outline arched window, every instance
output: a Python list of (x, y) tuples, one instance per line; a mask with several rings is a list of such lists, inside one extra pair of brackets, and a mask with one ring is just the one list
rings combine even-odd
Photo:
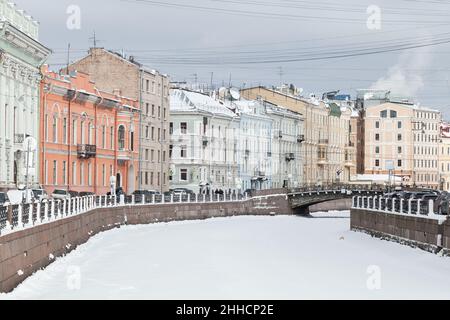
[(124, 150), (125, 148), (125, 127), (121, 125), (118, 130), (118, 144), (119, 150)]

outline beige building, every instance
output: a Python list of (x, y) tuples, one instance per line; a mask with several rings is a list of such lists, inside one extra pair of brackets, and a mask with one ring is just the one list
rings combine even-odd
[(352, 169), (356, 166), (354, 155), (355, 149), (350, 143), (350, 129), (351, 109), (346, 107), (341, 107), (334, 103), (325, 103), (314, 98), (310, 99), (306, 99), (298, 96), (298, 92), (293, 88), (284, 87), (277, 90), (260, 87), (255, 87), (241, 90), (242, 97), (250, 100), (255, 99), (261, 99), (276, 105), (282, 106), (292, 111), (302, 114), (304, 117), (304, 132), (305, 138), (303, 150), (303, 171), (304, 183), (309, 185), (324, 184), (329, 184), (337, 182), (348, 182), (351, 178)]
[(450, 125), (447, 123), (443, 123), (441, 126), (441, 134), (439, 142), (439, 159), (440, 181), (440, 185), (442, 190), (449, 192), (450, 190)]
[(441, 115), (439, 111), (420, 107), (411, 104), (390, 102), (366, 108), (365, 129), (365, 174), (392, 174), (401, 177), (404, 185), (432, 188), (439, 188), (439, 182), (438, 153)]
[(137, 176), (137, 189), (164, 191), (169, 190), (169, 159), (168, 155), (169, 139), (169, 115), (170, 111), (169, 98), (169, 77), (154, 70), (147, 70), (132, 57), (128, 59), (117, 53), (111, 52), (101, 48), (92, 48), (88, 55), (70, 66), (70, 70), (76, 70), (90, 74), (97, 87), (103, 91), (112, 92), (133, 99), (137, 99), (140, 103), (141, 116), (140, 123), (140, 130), (136, 130), (139, 135), (140, 146), (139, 159), (139, 168), (135, 169)]

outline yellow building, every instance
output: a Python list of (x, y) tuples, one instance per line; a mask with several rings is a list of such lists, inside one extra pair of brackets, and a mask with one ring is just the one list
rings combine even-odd
[(441, 189), (445, 191), (450, 191), (450, 125), (446, 123), (441, 125), (441, 134), (439, 144), (439, 159), (440, 181)]
[(438, 189), (439, 185), (438, 153), (441, 115), (439, 111), (420, 107), (411, 104), (390, 102), (366, 108), (365, 127), (365, 174), (393, 174), (401, 177), (404, 185), (432, 188)]
[(260, 99), (286, 108), (304, 115), (304, 129), (305, 137), (303, 152), (303, 161), (304, 183), (310, 185), (321, 185), (330, 184), (338, 182), (348, 182), (351, 177), (351, 172), (356, 165), (354, 156), (355, 148), (350, 142), (350, 120), (352, 112), (350, 108), (339, 107), (336, 103), (325, 103), (314, 98), (308, 100), (297, 95), (291, 89), (279, 90), (270, 89), (263, 87), (255, 87), (241, 90), (242, 97), (249, 100)]

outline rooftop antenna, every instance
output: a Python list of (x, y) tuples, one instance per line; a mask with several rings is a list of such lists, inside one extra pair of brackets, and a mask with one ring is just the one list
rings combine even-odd
[(283, 85), (283, 76), (284, 74), (283, 69), (281, 66), (277, 68), (279, 69), (278, 73), (280, 77), (280, 87), (284, 86)]
[(93, 36), (94, 37), (90, 37), (89, 40), (93, 42), (93, 48), (97, 48), (97, 45), (100, 41), (101, 43), (101, 41), (97, 39), (95, 30), (94, 29)]
[(68, 44), (67, 57), (66, 73), (68, 75), (69, 75), (69, 71), (70, 57), (70, 50), (71, 46), (69, 42)]

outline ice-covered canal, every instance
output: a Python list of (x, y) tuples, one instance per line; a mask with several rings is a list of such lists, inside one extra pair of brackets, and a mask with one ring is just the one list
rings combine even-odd
[(99, 234), (67, 256), (59, 259), (43, 271), (38, 272), (23, 283), (12, 294), (0, 295), (0, 299), (89, 299), (93, 298), (124, 299), (303, 299), (329, 298), (336, 299), (354, 298), (358, 299), (409, 298), (450, 298), (450, 259), (394, 243), (373, 238), (365, 234), (349, 231), (349, 212), (335, 213), (315, 214), (315, 219), (283, 216), (273, 217), (239, 217), (127, 227)]

